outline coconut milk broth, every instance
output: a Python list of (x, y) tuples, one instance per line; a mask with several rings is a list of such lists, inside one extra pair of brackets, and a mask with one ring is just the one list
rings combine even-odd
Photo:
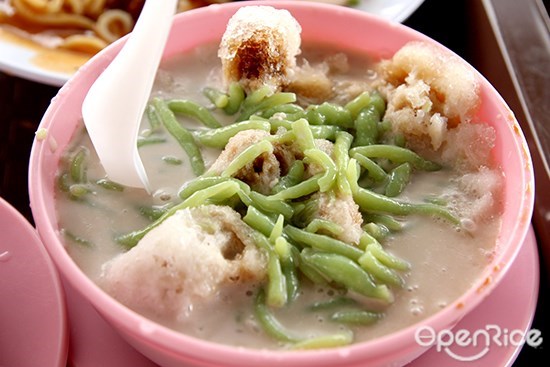
[[(384, 318), (376, 324), (355, 330), (356, 340), (368, 340), (408, 326), (436, 312), (452, 302), (469, 287), (485, 266), (493, 248), (499, 225), (497, 218), (485, 223), (475, 236), (458, 231), (449, 224), (424, 217), (411, 216), (402, 219), (406, 224), (404, 230), (389, 237), (382, 243), (390, 252), (410, 262), (413, 269), (405, 275), (406, 283), (404, 289), (394, 290), (395, 302), (386, 309)], [(66, 237), (67, 250), (75, 261), (90, 278), (97, 282), (104, 263), (125, 250), (113, 240), (115, 236), (145, 227), (150, 222), (140, 214), (139, 208), (154, 205), (162, 205), (176, 201), (179, 188), (187, 181), (193, 178), (185, 151), (166, 133), (166, 143), (146, 145), (139, 148), (141, 156), (155, 191), (151, 197), (141, 190), (125, 188), (123, 193), (99, 188), (84, 202), (70, 200), (62, 193), (57, 194), (57, 207), (60, 226), (72, 235), (90, 242), (90, 246)], [(184, 320), (154, 319), (156, 321), (186, 334), (221, 343), (259, 348), (278, 348), (277, 342), (266, 336), (254, 319), (252, 307), (255, 290), (248, 287), (234, 287), (225, 291), (209, 303), (189, 310), (190, 317)], [(186, 98), (208, 106), (208, 101), (201, 93), (203, 86), (221, 87), (221, 69), (216, 54), (217, 46), (213, 45), (164, 62), (159, 71), (152, 95), (164, 98)], [(305, 290), (291, 306), (277, 313), (280, 321), (303, 336), (318, 335), (339, 330), (341, 327), (325, 318), (326, 314), (310, 312), (307, 308), (315, 302), (328, 299), (335, 291), (315, 286)], [(404, 200), (421, 201), (427, 197), (442, 195), (449, 190), (450, 181), (456, 174), (448, 169), (437, 172), (415, 174), (411, 182), (401, 196)], [(86, 134), (81, 130), (75, 135), (72, 147), (85, 146), (89, 151), (87, 175), (92, 181), (103, 178), (105, 174)], [(372, 73), (366, 66), (369, 62), (355, 56), (350, 59), (352, 67), (347, 78), (372, 79)], [(220, 152), (209, 149), (204, 156), (207, 168)], [(182, 165), (171, 165), (161, 159), (168, 156), (182, 160)], [(325, 51), (312, 53), (307, 50), (303, 53), (314, 60)], [(143, 136), (150, 127), (145, 118), (142, 125)], [(220, 114), (215, 116), (223, 122), (228, 120)]]

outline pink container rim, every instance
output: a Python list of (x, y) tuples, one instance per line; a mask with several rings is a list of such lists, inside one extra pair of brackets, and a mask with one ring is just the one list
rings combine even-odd
[[(53, 194), (55, 167), (61, 151), (72, 133), (58, 127), (73, 115), (77, 116), (84, 95), (99, 73), (118, 51), (126, 39), (122, 39), (102, 51), (76, 73), (61, 89), (46, 112), (39, 127), (48, 130), (48, 139), (34, 141), (31, 153), (29, 169), (29, 192), (32, 211), (39, 234), (62, 276), (86, 297), (100, 313), (130, 342), (173, 358), (203, 365), (255, 366), (266, 363), (287, 363), (295, 366), (348, 364), (368, 361), (389, 363), (393, 360), (407, 362), (426, 350), (414, 345), (414, 335), (419, 326), (430, 326), (435, 330), (451, 327), (483, 300), (500, 281), (517, 255), (529, 228), (534, 201), (534, 177), (529, 150), (521, 129), (512, 112), (498, 93), (482, 75), (476, 72), (480, 82), (482, 105), (479, 118), (498, 124), (496, 156), (503, 165), (505, 181), (505, 216), (499, 241), (500, 250), (489, 267), (465, 294), (441, 311), (409, 327), (373, 340), (333, 349), (306, 351), (281, 351), (249, 349), (226, 346), (190, 337), (157, 324), (130, 310), (105, 293), (84, 274), (68, 254), (60, 240), (56, 221)], [(268, 5), (289, 10), (303, 26), (303, 40), (320, 40), (341, 44), (348, 48), (369, 52), (369, 46), (380, 57), (390, 56), (407, 41), (418, 40), (438, 43), (416, 31), (396, 22), (388, 21), (368, 13), (348, 8), (318, 3), (287, 1), (249, 1), (210, 6), (180, 13), (175, 18), (165, 55), (166, 59), (181, 51), (180, 44), (184, 41), (185, 48), (189, 49), (201, 43), (219, 39), (228, 19), (239, 7), (247, 5)], [(384, 45), (358, 42), (366, 35), (366, 28), (375, 30), (374, 35), (383, 39)], [(202, 30), (193, 32), (193, 40), (181, 40), (186, 31), (195, 27)], [(68, 126), (74, 129), (74, 122), (69, 121)], [(66, 117), (65, 110), (72, 112)], [(344, 23), (350, 28), (341, 28)]]

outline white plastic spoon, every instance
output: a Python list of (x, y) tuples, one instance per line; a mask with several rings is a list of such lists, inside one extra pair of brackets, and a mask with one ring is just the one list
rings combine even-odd
[(137, 148), (137, 138), (141, 121), (151, 90), (176, 10), (177, 0), (146, 0), (134, 28), (120, 52), (92, 85), (83, 103), (82, 110), (83, 119), (91, 140), (109, 179), (127, 186), (143, 188), (150, 192), (149, 182)]

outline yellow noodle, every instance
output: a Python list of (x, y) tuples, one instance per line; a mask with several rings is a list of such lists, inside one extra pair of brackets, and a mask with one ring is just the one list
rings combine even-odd
[(80, 15), (84, 14), (86, 0), (64, 0), (64, 4), (67, 8), (71, 9), (71, 13)]
[[(65, 39), (59, 47), (61, 48), (93, 54), (130, 32), (133, 28), (135, 20), (129, 12), (121, 9), (106, 9), (107, 0), (10, 0), (9, 2), (16, 18), (23, 20), (30, 25), (36, 25), (47, 28), (51, 27), (57, 35)], [(202, 1), (192, 0), (179, 0), (177, 9), (179, 13), (209, 3), (226, 2), (230, 0), (206, 0)], [(2, 19), (13, 15), (0, 14), (0, 23), (7, 22)], [(67, 32), (71, 34), (67, 37)]]
[(102, 13), (97, 20), (96, 25), (94, 28), (95, 32), (103, 39), (110, 43), (115, 41), (132, 30), (134, 22), (130, 14), (124, 11), (116, 9), (111, 9)]
[(60, 46), (61, 48), (68, 49), (74, 51), (81, 52), (89, 54), (94, 54), (100, 51), (108, 45), (106, 41), (94, 35), (73, 35), (66, 38)]
[(66, 13), (37, 13), (28, 8), (24, 2), (30, 0), (12, 0), (12, 4), (18, 15), (30, 22), (43, 25), (60, 26), (69, 26), (84, 29), (93, 29), (95, 25), (94, 21), (81, 15)]
[(53, 13), (57, 12), (61, 10), (64, 2), (64, 0), (21, 0), (20, 2), (25, 4), (26, 7), (40, 13)]
[(95, 18), (97, 18), (104, 10), (105, 12), (105, 4), (106, 0), (86, 0), (84, 4), (86, 14)]

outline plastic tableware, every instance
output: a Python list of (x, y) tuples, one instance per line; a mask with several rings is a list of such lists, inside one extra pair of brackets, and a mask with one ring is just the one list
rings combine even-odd
[(82, 106), (82, 113), (85, 125), (107, 175), (111, 180), (127, 186), (140, 187), (149, 190), (148, 178), (137, 149), (137, 134), (158, 66), (160, 62), (176, 8), (177, 0), (152, 1), (148, 0), (145, 4), (134, 28), (121, 51), (97, 79), (88, 92)]
[(67, 322), (63, 287), (54, 265), (34, 229), (26, 219), (4, 199), (0, 198), (0, 366), (37, 367), (35, 366), (66, 367), (68, 342)]

